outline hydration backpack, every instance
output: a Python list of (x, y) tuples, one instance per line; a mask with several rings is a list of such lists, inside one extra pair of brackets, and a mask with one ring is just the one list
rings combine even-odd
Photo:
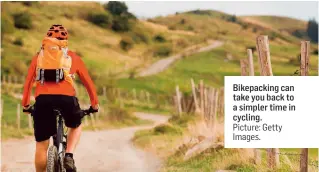
[(44, 82), (53, 82), (58, 83), (64, 80), (65, 80), (73, 84), (72, 75), (70, 75), (70, 71), (72, 63), (72, 59), (68, 54), (68, 44), (67, 40), (60, 40), (55, 38), (45, 37), (42, 42), (42, 46), (37, 59), (37, 64), (36, 81), (41, 82), (39, 83), (44, 84)]

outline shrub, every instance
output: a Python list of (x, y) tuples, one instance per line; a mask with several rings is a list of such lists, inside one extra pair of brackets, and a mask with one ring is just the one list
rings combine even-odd
[(164, 43), (162, 42), (166, 42), (166, 40), (164, 36), (160, 35), (156, 35), (155, 37), (154, 35), (154, 41)]
[(167, 28), (170, 30), (176, 30), (177, 29), (176, 26), (172, 25)]
[(307, 38), (308, 36), (306, 31), (300, 30), (296, 30), (292, 32), (292, 35), (298, 38)]
[(127, 51), (132, 48), (134, 43), (133, 42), (132, 38), (127, 36), (128, 37), (123, 37), (121, 41), (120, 40), (120, 45), (123, 50)]
[(126, 13), (121, 14), (121, 16), (126, 17), (129, 19), (131, 19), (136, 20), (137, 18), (135, 15), (129, 12), (124, 12)]
[(88, 16), (88, 21), (96, 25), (104, 28), (108, 27), (111, 23), (112, 20), (110, 16), (106, 13), (89, 13)]
[(30, 29), (32, 28), (32, 24), (31, 15), (29, 13), (25, 12), (20, 12), (22, 13), (17, 13), (13, 15), (14, 21), (14, 25), (16, 28), (25, 29)]
[(171, 46), (167, 45), (161, 45), (156, 47), (155, 46), (154, 54), (152, 54), (156, 57), (164, 57), (168, 56), (172, 53), (172, 49)]
[(178, 128), (168, 124), (161, 124), (157, 126), (156, 126), (153, 130), (155, 134), (182, 134), (182, 133), (181, 129)]
[(318, 55), (318, 49), (317, 49), (313, 51), (314, 56), (315, 55)]
[(23, 1), (22, 4), (29, 7), (35, 5), (39, 3), (40, 2), (34, 1)]
[(137, 43), (142, 42), (147, 44), (148, 42), (149, 44), (149, 38), (146, 34), (142, 33), (134, 33), (133, 32), (132, 37), (135, 43), (136, 42)]
[(195, 116), (190, 114), (184, 114), (181, 116), (177, 115), (173, 115), (169, 120), (169, 122), (173, 124), (173, 125), (177, 125), (183, 128), (187, 127), (187, 125), (191, 122), (195, 120)]
[(109, 1), (108, 3), (104, 5), (104, 9), (109, 11), (112, 15), (121, 15), (122, 13), (126, 13), (128, 9), (125, 3), (124, 2), (114, 1)]
[(253, 31), (255, 34), (258, 30), (255, 26), (252, 31)]
[(23, 46), (24, 43), (23, 42), (22, 38), (16, 38), (14, 42), (12, 43), (15, 45), (19, 46)]
[(253, 54), (256, 50), (256, 47), (254, 46), (248, 46), (247, 45), (246, 50), (249, 49), (251, 49)]
[(185, 19), (181, 19), (180, 24), (185, 24), (186, 23)]
[(113, 30), (117, 32), (125, 32), (131, 30), (132, 26), (130, 24), (127, 16), (118, 16), (114, 18), (112, 22), (112, 30)]
[(108, 120), (113, 121), (124, 121), (129, 120), (134, 118), (133, 114), (129, 110), (122, 108), (118, 105), (110, 105), (108, 108), (109, 112), (108, 110)]
[(189, 44), (189, 42), (185, 39), (179, 39), (176, 41), (176, 45), (179, 47), (186, 48)]
[(221, 30), (223, 31), (219, 31), (219, 34), (223, 35), (227, 35), (228, 31), (226, 30)]
[(194, 29), (194, 27), (192, 26), (188, 26), (187, 29), (189, 31), (193, 31)]
[(230, 22), (236, 23), (237, 22), (237, 18), (236, 15), (234, 15), (226, 17), (226, 20)]
[(65, 13), (63, 14), (65, 18), (66, 17), (68, 19), (73, 19), (73, 15), (68, 13)]
[(134, 79), (137, 73), (136, 69), (133, 69), (129, 71), (129, 79)]
[(248, 28), (248, 24), (246, 23), (242, 23), (241, 25), (244, 30), (246, 30)]

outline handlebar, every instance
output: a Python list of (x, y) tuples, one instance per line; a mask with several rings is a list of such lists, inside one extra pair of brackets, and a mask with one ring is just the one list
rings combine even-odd
[[(81, 118), (82, 118), (87, 115), (91, 115), (89, 114), (98, 112), (98, 110), (94, 110), (90, 105), (90, 108), (88, 109), (81, 109), (82, 114), (81, 112)], [(23, 112), (28, 112), (32, 115), (34, 111), (34, 105), (33, 105), (28, 109), (23, 109)]]
[(23, 112), (29, 112), (31, 115), (34, 111), (34, 106), (32, 106), (28, 109), (23, 109)]
[(87, 115), (91, 115), (89, 114), (98, 112), (98, 110), (94, 110), (92, 107), (91, 105), (89, 109), (80, 110), (82, 111), (81, 115), (81, 119), (82, 118)]

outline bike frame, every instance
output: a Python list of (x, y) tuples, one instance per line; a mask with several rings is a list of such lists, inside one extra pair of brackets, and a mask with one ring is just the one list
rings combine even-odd
[[(64, 160), (65, 149), (66, 151), (67, 140), (67, 136), (68, 135), (64, 134), (63, 118), (60, 111), (58, 110), (54, 110), (55, 114), (56, 115), (58, 119), (57, 132), (55, 136), (53, 136), (53, 142), (56, 147), (58, 151), (58, 162), (62, 162), (63, 158)], [(59, 165), (63, 165), (64, 164), (58, 163)], [(63, 167), (58, 167), (61, 168)]]

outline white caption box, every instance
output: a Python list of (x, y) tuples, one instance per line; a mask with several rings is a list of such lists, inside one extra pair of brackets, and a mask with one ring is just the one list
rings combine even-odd
[[(225, 122), (224, 126), (225, 134), (225, 148), (319, 148), (319, 77), (315, 76), (225, 76)], [(287, 95), (285, 94), (293, 95), (295, 101), (287, 101), (285, 96), (285, 101), (260, 101), (250, 102), (253, 95), (256, 101), (256, 95), (265, 96), (267, 99), (267, 94), (277, 96), (278, 100), (282, 98), (279, 94)], [(234, 91), (234, 83), (237, 88), (253, 88), (249, 86), (276, 86), (272, 88), (280, 88), (277, 94), (272, 91), (255, 91), (251, 92), (242, 90), (238, 91)], [(282, 108), (284, 104), (290, 106), (292, 109), (295, 104), (295, 111), (270, 111), (270, 104), (277, 104), (276, 108)], [(243, 94), (250, 96), (250, 101), (234, 101), (234, 94), (239, 95)], [(267, 105), (269, 108), (264, 111), (251, 112), (253, 108), (258, 109), (258, 103), (260, 110)], [(255, 121), (258, 114), (262, 120), (258, 123)], [(244, 108), (242, 112), (237, 109), (233, 106)], [(250, 87), (238, 87), (239, 84)], [(245, 98), (242, 95), (235, 98)], [(293, 88), (288, 86), (293, 86), (294, 91), (289, 91)], [(249, 140), (254, 136), (255, 140)], [(238, 123), (238, 119), (243, 120)], [(263, 89), (268, 87), (259, 87)], [(281, 92), (281, 87), (284, 91)]]

